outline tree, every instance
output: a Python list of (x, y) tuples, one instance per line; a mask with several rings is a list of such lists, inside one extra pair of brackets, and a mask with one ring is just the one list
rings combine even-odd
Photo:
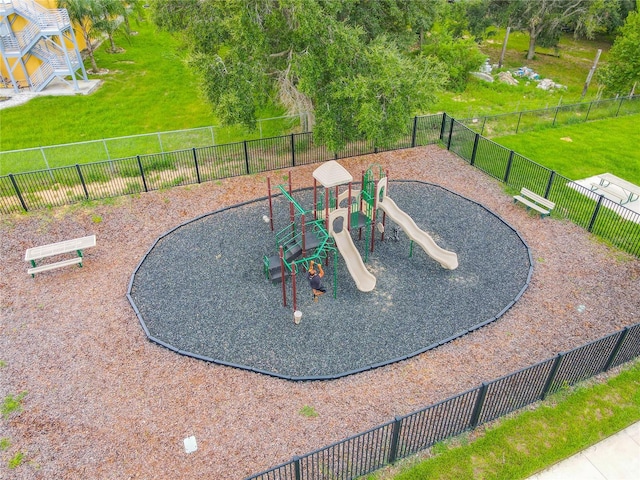
[(382, 2), (361, 2), (354, 0), (205, 0), (156, 0), (152, 5), (152, 17), (158, 26), (181, 35), (188, 51), (188, 63), (201, 74), (204, 93), (223, 123), (240, 123), (250, 127), (255, 126), (257, 107), (273, 101), (285, 106), (291, 113), (309, 112), (315, 125), (314, 138), (334, 151), (340, 150), (347, 141), (364, 138), (380, 145), (388, 144), (406, 134), (410, 116), (426, 109), (435, 99), (434, 95), (444, 82), (444, 71), (435, 59), (407, 55), (407, 31), (415, 38), (420, 24), (416, 12), (425, 12), (435, 0), (386, 0)]
[(145, 0), (119, 0), (122, 4), (123, 10), (122, 16), (123, 18), (127, 35), (131, 35), (137, 33), (132, 31), (129, 18), (133, 17), (138, 24), (145, 15), (144, 11), (145, 9)]
[(609, 53), (607, 64), (600, 69), (598, 73), (598, 78), (605, 88), (613, 93), (625, 94), (630, 92), (640, 81), (640, 14), (637, 11), (629, 13), (624, 24), (620, 29), (619, 35), (617, 36)]
[(620, 5), (620, 0), (543, 0), (527, 1), (489, 0), (491, 11), (495, 18), (500, 19), (513, 29), (525, 31), (529, 34), (529, 45), (526, 58), (530, 60), (534, 58), (536, 43), (547, 47), (556, 46), (564, 30), (573, 31), (575, 36), (585, 36), (589, 38), (605, 23), (610, 12), (618, 12)]
[(96, 0), (57, 0), (57, 7), (66, 9), (73, 24), (79, 27), (86, 45), (87, 51), (92, 67), (93, 72), (96, 73), (99, 71), (94, 55), (93, 42), (99, 34), (96, 30), (92, 29), (93, 22), (96, 17), (97, 6), (96, 5)]
[(92, 28), (97, 32), (104, 33), (107, 37), (111, 47), (107, 50), (110, 53), (116, 53), (122, 50), (117, 47), (114, 40), (114, 34), (120, 27), (126, 14), (126, 7), (121, 0), (93, 0), (93, 5), (92, 10), (93, 14), (92, 21)]
[(479, 49), (475, 39), (483, 38), (486, 27), (486, 22), (480, 18), (470, 18), (471, 14), (479, 13), (478, 8), (482, 2), (470, 1), (468, 2), (443, 3), (438, 10), (436, 20), (428, 33), (423, 40), (420, 54), (427, 57), (436, 58), (443, 66), (446, 72), (447, 79), (445, 85), (448, 90), (460, 92), (465, 90), (470, 72), (478, 70), (486, 58)]

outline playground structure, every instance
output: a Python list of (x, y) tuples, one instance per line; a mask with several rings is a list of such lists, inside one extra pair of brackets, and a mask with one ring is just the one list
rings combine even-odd
[[(329, 257), (333, 255), (333, 293), (335, 298), (337, 294), (337, 270), (338, 252), (342, 257), (349, 273), (360, 291), (369, 292), (375, 289), (376, 277), (366, 268), (369, 252), (373, 253), (377, 229), (381, 233), (380, 240), (383, 241), (387, 216), (400, 227), (410, 240), (409, 256), (412, 256), (414, 242), (445, 269), (454, 270), (458, 265), (457, 254), (439, 247), (427, 232), (420, 229), (409, 215), (398, 207), (388, 195), (388, 172), (375, 165), (362, 172), (361, 189), (353, 189), (353, 176), (336, 161), (328, 161), (313, 171), (313, 208), (306, 211), (293, 197), (291, 171), (288, 177), (288, 185), (281, 184), (276, 186), (289, 203), (289, 223), (275, 234), (277, 253), (263, 256), (263, 268), (265, 277), (273, 282), (280, 282), (282, 287), (283, 305), (287, 306), (286, 278), (291, 277), (293, 309), (297, 310), (296, 280), (298, 273), (308, 271), (311, 261), (329, 264)], [(270, 179), (268, 179), (269, 216), (264, 217), (273, 232), (273, 205)], [(365, 239), (364, 260), (352, 238), (351, 231), (358, 229), (358, 239), (362, 241), (363, 231)], [(324, 189), (318, 198), (318, 183)], [(379, 209), (382, 213), (382, 220), (377, 223)], [(340, 187), (348, 187), (340, 193)]]

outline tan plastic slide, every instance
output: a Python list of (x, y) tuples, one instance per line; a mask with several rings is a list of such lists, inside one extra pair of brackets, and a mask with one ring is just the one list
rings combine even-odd
[[(347, 228), (347, 223), (348, 209), (344, 208), (340, 208), (333, 211), (329, 214), (329, 233), (333, 236), (336, 246), (343, 257), (348, 270), (356, 284), (359, 291), (366, 292), (372, 291), (375, 287), (376, 283), (376, 277), (368, 271), (355, 245)], [(342, 221), (335, 222), (342, 217)]]
[(438, 246), (430, 235), (419, 228), (411, 217), (407, 213), (400, 209), (394, 201), (390, 197), (386, 196), (387, 186), (387, 177), (380, 179), (378, 186), (378, 198), (381, 198), (379, 193), (383, 188), (383, 199), (377, 204), (394, 222), (400, 226), (407, 236), (422, 248), (426, 254), (438, 262), (443, 268), (452, 270), (458, 268), (458, 259), (456, 253), (444, 249)]

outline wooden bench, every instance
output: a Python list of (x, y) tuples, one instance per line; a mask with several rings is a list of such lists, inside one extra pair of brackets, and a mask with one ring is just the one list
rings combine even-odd
[[(63, 267), (76, 264), (82, 267), (84, 249), (92, 247), (96, 245), (96, 238), (95, 235), (84, 237), (27, 249), (25, 255), (25, 261), (30, 262), (33, 268), (28, 269), (27, 273), (33, 276), (38, 273)], [(77, 257), (63, 260), (57, 262), (44, 264), (39, 266), (35, 262), (39, 260), (76, 251)]]
[(552, 210), (555, 208), (555, 203), (523, 187), (519, 195), (514, 195), (514, 203), (519, 202), (524, 204), (528, 209), (526, 210), (533, 209), (540, 213), (541, 218), (550, 215)]

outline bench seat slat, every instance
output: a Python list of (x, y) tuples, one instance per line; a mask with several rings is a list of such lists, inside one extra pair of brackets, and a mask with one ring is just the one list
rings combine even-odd
[(555, 203), (531, 191), (522, 186), (520, 194), (513, 197), (515, 202), (521, 202), (529, 209), (533, 209), (540, 213), (541, 217), (550, 215), (551, 211), (555, 207)]
[(36, 273), (38, 273), (63, 267), (75, 264), (82, 264), (83, 258), (81, 257), (73, 257), (75, 258), (65, 260), (58, 262), (41, 265), (27, 270), (27, 273), (33, 275)]
[(546, 207), (551, 210), (555, 207), (555, 203), (523, 187), (521, 191), (521, 195), (523, 195), (536, 202)]
[(519, 195), (515, 196), (514, 195), (514, 199), (541, 213), (542, 214), (547, 215), (551, 212), (534, 203)]
[(96, 236), (94, 235), (88, 236), (79, 238), (31, 248), (27, 249), (25, 253), (25, 261), (35, 260), (59, 254), (82, 250), (96, 246)]

